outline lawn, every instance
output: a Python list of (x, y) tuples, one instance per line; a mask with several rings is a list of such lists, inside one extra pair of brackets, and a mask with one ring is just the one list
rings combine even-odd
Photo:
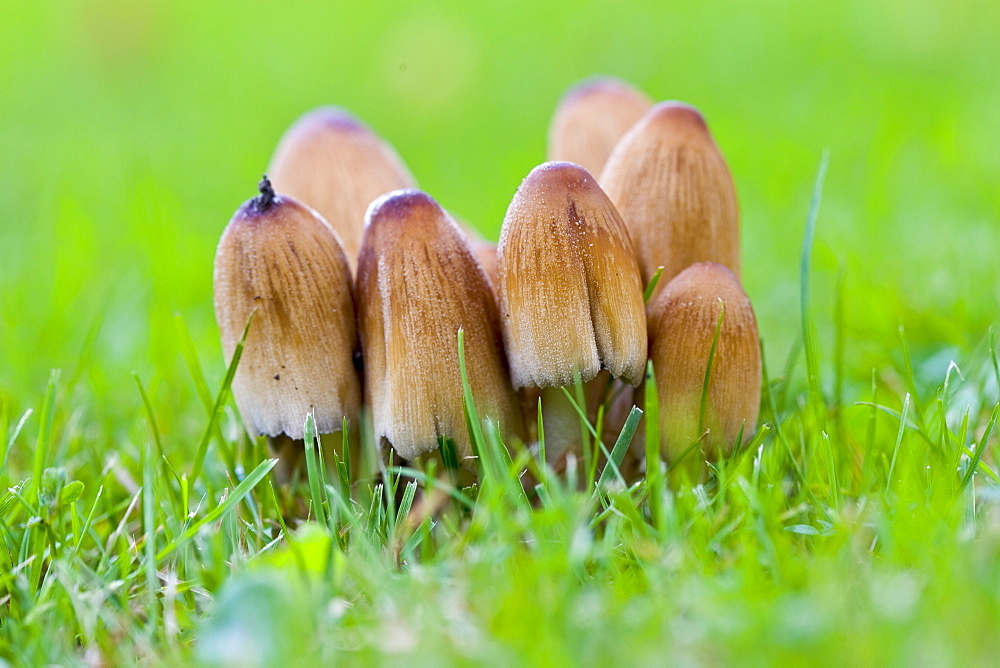
[[(738, 3), (422, 3), (409, 7), (363, 3), (50, 1), (6, 6), (0, 28), (0, 475), (0, 664), (287, 664), (349, 660), (363, 663), (825, 665), (993, 665), (1000, 654), (1000, 446), (994, 425), (1000, 405), (997, 316), (1000, 303), (999, 4), (944, 0)], [(539, 497), (525, 498), (511, 468), (486, 434), (482, 486), (452, 492), (448, 506), (416, 527), (404, 520), (410, 502), (443, 487), (395, 470), (385, 476), (389, 494), (373, 476), (314, 467), (289, 487), (272, 478), (263, 442), (250, 442), (225, 387), (226, 371), (212, 308), (212, 261), (219, 236), (236, 207), (252, 195), (280, 135), (301, 112), (334, 103), (359, 115), (398, 149), (424, 191), (493, 240), (520, 180), (543, 159), (552, 110), (569, 85), (596, 73), (622, 76), (658, 99), (683, 99), (702, 110), (733, 173), (740, 199), (744, 286), (755, 306), (767, 372), (757, 441), (721, 463), (704, 485), (577, 490), (544, 472)]]

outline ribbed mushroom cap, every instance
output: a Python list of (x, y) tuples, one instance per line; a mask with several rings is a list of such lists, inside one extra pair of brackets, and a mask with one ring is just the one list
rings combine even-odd
[[(687, 268), (670, 281), (649, 308), (650, 354), (657, 384), (661, 446), (668, 461), (674, 461), (707, 431), (700, 445), (704, 454), (712, 456), (731, 451), (742, 427), (745, 441), (755, 432), (761, 394), (761, 361), (757, 325), (751, 304), (735, 274), (719, 264), (702, 262)], [(702, 392), (713, 339), (723, 307), (724, 315), (711, 370), (704, 421), (700, 430)]]
[(290, 127), (281, 139), (272, 158), (269, 173), (276, 190), (294, 197), (316, 209), (339, 234), (352, 269), (356, 266), (363, 230), (365, 212), (373, 199), (391, 190), (414, 187), (415, 180), (394, 149), (366, 126), (344, 110), (336, 107), (322, 107), (305, 114)]
[(438, 437), (452, 437), (459, 457), (467, 458), (473, 453), (463, 411), (461, 378), (457, 352), (457, 332), (464, 328), (467, 374), (479, 414), (497, 419), (505, 433), (521, 434), (523, 427), (518, 401), (511, 385), (505, 361), (495, 301), (486, 276), (470, 248), (465, 235), (447, 213), (428, 195), (415, 189), (388, 193), (371, 204), (360, 256), (357, 279), (361, 335), (366, 375), (366, 398), (371, 408), (376, 438), (384, 438), (407, 460), (438, 447)]
[(356, 421), (360, 403), (360, 382), (352, 360), (358, 346), (351, 277), (344, 251), (334, 231), (314, 211), (289, 196), (275, 195), (266, 179), (261, 183), (261, 194), (240, 206), (222, 235), (214, 262), (214, 304), (225, 356), (229, 362), (252, 311), (256, 311), (231, 389), (245, 424), (253, 435), (284, 435), (301, 440), (305, 415), (314, 410), (319, 433), (339, 432), (344, 417)]
[(577, 163), (593, 174), (600, 174), (615, 145), (628, 130), (646, 113), (653, 103), (645, 94), (623, 81), (610, 77), (598, 77), (583, 82), (570, 89), (560, 101), (549, 128), (548, 159), (554, 161), (567, 161)]
[(739, 275), (739, 218), (735, 188), (727, 166), (700, 113), (691, 106), (675, 102), (664, 102), (656, 105), (624, 136), (611, 154), (600, 178), (601, 183), (625, 220), (640, 260), (644, 281), (648, 281), (660, 265), (664, 266), (659, 289), (686, 267), (696, 262), (709, 261), (723, 264)]
[(524, 179), (507, 210), (498, 246), (499, 290), (504, 335), (514, 386), (563, 386), (591, 379), (603, 368), (635, 385), (643, 376), (647, 346), (643, 292), (639, 270), (626, 227), (609, 199), (585, 169), (572, 163), (556, 162), (539, 165)]

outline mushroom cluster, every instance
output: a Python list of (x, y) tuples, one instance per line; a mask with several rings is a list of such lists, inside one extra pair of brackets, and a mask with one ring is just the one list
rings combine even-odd
[[(250, 436), (266, 436), (273, 451), (290, 463), (301, 448), (306, 416), (312, 414), (319, 434), (357, 428), (363, 407), (369, 412), (377, 446), (390, 445), (404, 460), (417, 460), (450, 442), (464, 467), (473, 471), (475, 454), (465, 412), (456, 338), (463, 330), (467, 377), (480, 415), (491, 420), (506, 443), (518, 446), (537, 440), (535, 408), (541, 404), (548, 462), (557, 469), (580, 450), (579, 411), (593, 417), (603, 403), (605, 428), (615, 430), (634, 402), (641, 405), (648, 361), (654, 370), (659, 410), (658, 430), (662, 457), (672, 467), (685, 460), (703, 475), (706, 461), (724, 455), (752, 436), (758, 417), (761, 369), (757, 327), (751, 305), (739, 282), (739, 211), (732, 178), (702, 116), (692, 106), (671, 102), (657, 104), (623, 81), (598, 78), (575, 87), (562, 99), (550, 127), (548, 160), (526, 175), (505, 214), (498, 246), (477, 238), (417, 185), (401, 159), (383, 139), (342, 109), (324, 108), (305, 114), (281, 139), (258, 195), (240, 206), (222, 235), (215, 259), (214, 300), (225, 356), (230, 361), (242, 336), (247, 338), (231, 390)], [(564, 388), (577, 385), (585, 405), (574, 406)], [(661, 277), (647, 304), (647, 284)]]

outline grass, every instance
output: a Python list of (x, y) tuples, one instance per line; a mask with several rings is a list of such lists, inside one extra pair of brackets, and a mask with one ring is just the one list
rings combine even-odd
[[(993, 329), (1000, 304), (995, 152), (1000, 130), (990, 119), (1000, 102), (994, 81), (996, 7), (935, 1), (902, 13), (893, 3), (843, 2), (810, 7), (787, 0), (761, 7), (650, 3), (630, 13), (565, 1), (514, 6), (439, 2), (411, 12), (376, 6), (319, 7), (302, 1), (264, 17), (237, 3), (95, 3), (43, 2), (11, 8), (0, 30), (0, 85), (0, 143), (5, 160), (0, 227), (0, 660), (15, 665), (99, 663), (291, 664), (346, 659), (367, 663), (775, 664), (991, 664), (1000, 649), (1000, 483), (997, 432), (1000, 373)], [(212, 252), (227, 217), (252, 191), (280, 131), (316, 103), (340, 103), (356, 111), (398, 146), (423, 187), (453, 211), (493, 236), (520, 178), (543, 157), (546, 119), (565, 86), (596, 71), (620, 74), (659, 97), (692, 101), (704, 111), (736, 178), (743, 213), (744, 281), (758, 313), (766, 366), (760, 428), (752, 444), (720, 463), (704, 486), (675, 488), (659, 467), (627, 489), (607, 463), (630, 439), (592, 444), (596, 486), (578, 491), (534, 457), (506, 452), (466, 397), (482, 468), (479, 486), (456, 487), (446, 470), (415, 470), (366, 458), (355, 468), (338, 439), (310, 441), (304, 474), (288, 487), (274, 482), (264, 443), (248, 441), (230, 400), (209, 298)], [(812, 175), (826, 147), (831, 151), (820, 212)], [(438, 515), (421, 514), (423, 498), (447, 497)], [(655, 393), (647, 386), (644, 420), (655, 422)], [(523, 491), (518, 474), (527, 467), (538, 484)]]

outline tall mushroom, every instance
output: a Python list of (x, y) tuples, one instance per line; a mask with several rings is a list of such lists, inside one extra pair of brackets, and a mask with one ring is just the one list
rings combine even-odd
[(736, 193), (726, 162), (714, 141), (701, 114), (690, 105), (666, 101), (651, 108), (621, 140), (608, 160), (599, 180), (627, 224), (641, 265), (644, 281), (649, 281), (659, 266), (665, 266), (658, 290), (687, 266), (699, 261), (710, 261), (723, 264), (739, 275), (739, 223)]
[(344, 418), (356, 422), (360, 404), (360, 383), (352, 358), (358, 347), (351, 276), (345, 254), (335, 232), (314, 211), (293, 198), (276, 194), (266, 176), (259, 185), (260, 194), (244, 203), (234, 215), (219, 241), (214, 268), (214, 304), (225, 356), (229, 362), (251, 313), (255, 313), (231, 390), (250, 435), (266, 435), (274, 447), (302, 437), (306, 414), (313, 412), (319, 434), (340, 431)]
[(620, 79), (609, 77), (597, 77), (583, 82), (570, 89), (560, 101), (549, 128), (548, 159), (554, 161), (567, 161), (577, 163), (593, 174), (599, 174), (617, 142), (642, 116), (654, 104), (645, 94)]
[[(744, 441), (755, 432), (761, 394), (761, 363), (757, 325), (751, 304), (738, 279), (729, 269), (718, 264), (703, 262), (690, 266), (670, 281), (649, 308), (650, 353), (657, 385), (661, 450), (668, 462), (675, 465), (684, 457), (684, 468), (697, 476), (704, 474), (704, 461), (730, 453), (741, 434)], [(714, 355), (710, 352), (719, 329)]]
[(519, 404), (510, 383), (504, 355), (496, 304), (487, 278), (458, 225), (429, 195), (415, 189), (391, 192), (371, 203), (357, 273), (361, 338), (365, 362), (366, 398), (372, 414), (376, 438), (387, 440), (404, 459), (412, 459), (438, 448), (440, 437), (452, 438), (459, 458), (471, 469), (472, 446), (463, 411), (463, 394), (457, 352), (457, 332), (464, 328), (467, 375), (480, 414), (498, 420), (502, 433), (519, 435), (523, 428)]
[(415, 187), (414, 179), (394, 149), (366, 126), (344, 110), (336, 107), (321, 107), (304, 115), (289, 128), (281, 139), (272, 158), (269, 173), (277, 190), (297, 198), (318, 211), (339, 234), (352, 269), (356, 266), (363, 230), (364, 216), (369, 203), (381, 194), (395, 189)]
[[(643, 378), (647, 347), (643, 293), (638, 264), (626, 228), (615, 208), (587, 170), (570, 162), (551, 162), (536, 167), (521, 183), (506, 213), (498, 246), (499, 290), (504, 335), (514, 387), (557, 388), (593, 379), (602, 368), (634, 385)], [(556, 462), (574, 442), (567, 434), (552, 435), (546, 430), (547, 456)], [(561, 411), (562, 391), (543, 390), (542, 404)], [(566, 422), (554, 415), (552, 421)]]

